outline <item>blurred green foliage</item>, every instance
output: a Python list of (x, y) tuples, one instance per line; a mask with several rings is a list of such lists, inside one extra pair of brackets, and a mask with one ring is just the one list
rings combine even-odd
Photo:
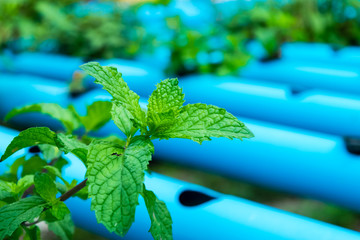
[(33, 51), (54, 52), (68, 55), (85, 57), (85, 59), (104, 58), (112, 58), (116, 57), (131, 58), (140, 51), (143, 41), (147, 40), (144, 35), (144, 31), (134, 15), (126, 13), (125, 9), (130, 7), (123, 4), (110, 1), (106, 2), (92, 3), (87, 1), (69, 0), (2, 0), (0, 3), (0, 46), (2, 49), (7, 48), (15, 52), (28, 51)]
[(281, 57), (280, 47), (282, 43), (298, 41), (305, 42), (316, 42), (327, 43), (331, 45), (336, 49), (351, 45), (360, 45), (360, 28), (358, 27), (360, 23), (360, 1), (356, 0), (293, 0), (284, 2), (280, 1), (274, 1), (258, 2), (254, 8), (240, 11), (229, 20), (225, 22), (230, 34), (241, 32), (245, 32), (246, 39), (251, 39), (259, 41), (267, 52), (267, 58), (270, 59)]
[(244, 66), (250, 58), (250, 55), (245, 51), (243, 33), (229, 34), (222, 24), (215, 24), (205, 31), (200, 31), (188, 28), (182, 23), (179, 16), (170, 18), (167, 18), (167, 25), (173, 32), (173, 37), (168, 43), (171, 50), (171, 56), (169, 68), (167, 70), (170, 74), (175, 73), (179, 75), (184, 75), (192, 73), (213, 73), (219, 75), (225, 75), (234, 74), (238, 70), (239, 66)]
[(207, 28), (201, 29), (184, 23), (181, 13), (171, 10), (171, 0), (146, 1), (151, 7), (162, 6), (163, 25), (156, 34), (151, 29), (153, 25), (152, 19), (141, 22), (138, 13), (144, 2), (140, 1), (124, 1), (108, 0), (98, 1), (76, 0), (1, 0), (0, 5), (0, 49), (11, 49), (13, 52), (34, 51), (50, 52), (82, 57), (86, 60), (104, 58), (125, 58), (132, 59), (144, 53), (153, 54), (159, 47), (169, 49), (170, 57), (167, 61), (166, 71), (168, 75), (183, 75), (195, 73), (210, 73), (220, 75), (237, 74), (240, 68), (246, 65), (253, 56), (247, 50), (247, 44), (251, 41), (260, 42), (266, 54), (261, 60), (269, 60), (281, 57), (281, 43), (298, 41), (307, 42), (319, 42), (331, 44), (335, 50), (350, 45), (360, 45), (360, 0), (286, 0), (254, 1), (252, 7), (244, 7), (244, 1), (239, 1), (233, 7), (237, 9), (231, 14), (227, 14), (227, 8), (221, 10), (221, 3), (213, 4), (209, 0), (207, 3), (212, 10), (208, 13), (202, 12), (203, 15), (209, 14), (213, 15), (210, 21), (203, 24)]

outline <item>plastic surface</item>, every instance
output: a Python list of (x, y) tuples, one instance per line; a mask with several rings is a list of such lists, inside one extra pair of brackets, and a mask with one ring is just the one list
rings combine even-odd
[[(60, 80), (68, 83), (72, 81), (74, 73), (83, 71), (78, 67), (84, 63), (80, 58), (52, 54), (40, 53), (32, 53), (28, 52), (12, 56), (8, 54), (0, 56), (0, 71), (9, 73), (26, 74), (47, 78), (50, 80)], [(112, 59), (108, 60), (97, 60), (102, 65), (116, 66), (123, 75), (131, 89), (135, 90), (139, 94), (148, 98), (157, 83), (164, 78), (162, 71), (153, 66), (142, 61), (138, 61), (119, 59)], [(101, 86), (94, 83), (94, 79), (91, 77), (85, 77), (85, 87), (92, 88)], [(163, 54), (160, 50), (159, 54), (162, 56), (166, 55), (166, 48)]]
[[(360, 188), (360, 157), (348, 152), (345, 143), (341, 137), (332, 136), (274, 124), (247, 119), (240, 116), (240, 120), (244, 121), (255, 134), (255, 138), (242, 142), (238, 140), (232, 141), (224, 139), (215, 139), (210, 142), (206, 142), (201, 146), (188, 140), (173, 140), (156, 142), (156, 156), (160, 159), (205, 169), (225, 175), (289, 192), (329, 201), (360, 211), (360, 194), (353, 190)], [(108, 100), (112, 98), (103, 90), (98, 89), (71, 100), (81, 114), (85, 114), (86, 106), (97, 100)], [(97, 133), (98, 137), (113, 134), (120, 134), (120, 130), (111, 121)], [(19, 120), (29, 125), (37, 126), (44, 125), (35, 119), (28, 123), (28, 117), (19, 116)], [(143, 99), (139, 102), (145, 107), (147, 102)], [(39, 93), (32, 92), (36, 97)]]
[[(53, 81), (43, 78), (29, 75), (11, 74), (0, 74), (0, 118), (2, 121), (6, 114), (16, 107), (22, 107), (29, 104), (42, 103), (57, 103), (65, 107), (69, 104), (69, 90), (66, 83)], [(29, 113), (29, 114), (18, 116), (12, 119), (11, 122), (26, 127), (37, 125), (48, 125), (57, 128), (61, 128), (59, 123), (51, 119), (50, 117), (35, 113)]]
[[(227, 176), (244, 180), (268, 187), (332, 202), (360, 211), (360, 194), (352, 190), (360, 187), (360, 157), (348, 152), (343, 138), (265, 122), (239, 117), (255, 133), (255, 138), (242, 141), (237, 140), (233, 141), (225, 139), (214, 139), (210, 142), (205, 142), (201, 145), (187, 140), (178, 139), (155, 141), (155, 157), (160, 160), (182, 164), (215, 172)], [(110, 99), (110, 95), (92, 92), (78, 99), (74, 104), (80, 111), (84, 111), (84, 104), (90, 104), (94, 95), (98, 99)], [(106, 127), (100, 130), (97, 135), (104, 136), (120, 132), (113, 123), (109, 123)], [(142, 106), (146, 105), (145, 100), (141, 99)]]
[(180, 79), (180, 83), (186, 96), (186, 101), (190, 103), (202, 102), (215, 105), (226, 109), (230, 112), (236, 115), (288, 125), (342, 136), (351, 136), (360, 137), (360, 96), (353, 95), (314, 89), (297, 92), (289, 85), (260, 81), (251, 80), (237, 77), (218, 77), (211, 75), (194, 75), (186, 77)]
[(258, 62), (254, 61), (245, 67), (239, 70), (242, 77), (246, 78), (264, 80), (275, 82), (291, 84), (295, 89), (305, 89), (309, 88), (322, 89), (356, 94), (360, 95), (360, 70), (358, 67), (336, 64), (305, 61), (277, 60), (266, 62)]
[(336, 53), (329, 44), (321, 43), (314, 43), (298, 42), (293, 43), (286, 43), (281, 46), (281, 58), (285, 60), (301, 60), (308, 61), (306, 60), (317, 61), (324, 61), (328, 62), (332, 61), (336, 61)]
[[(205, 239), (247, 239), (251, 240), (274, 239), (280, 240), (285, 239), (317, 240), (321, 239), (326, 240), (355, 240), (360, 239), (360, 234), (353, 231), (280, 210), (233, 196), (221, 194), (202, 187), (153, 173), (145, 177), (146, 186), (155, 192), (159, 198), (165, 202), (171, 213), (173, 221), (173, 230), (174, 238), (179, 240), (186, 239), (192, 240)], [(72, 198), (66, 201), (72, 213), (75, 223), (80, 227), (112, 239), (122, 239), (116, 235), (108, 233), (104, 227), (96, 222), (95, 214), (90, 209), (90, 200), (81, 200), (77, 198)], [(136, 214), (136, 220), (125, 239), (152, 239), (148, 231), (150, 223), (143, 200), (140, 199)], [(64, 169), (65, 178), (70, 179), (83, 180), (85, 169), (80, 160), (68, 153), (71, 164)], [(10, 142), (12, 137), (16, 136), (16, 132), (0, 126), (0, 155), (4, 152), (5, 148)], [(4, 172), (5, 166), (3, 162), (0, 166), (0, 172)], [(15, 160), (15, 156), (7, 160), (8, 165)], [(199, 201), (199, 195), (208, 196)], [(188, 202), (192, 202), (192, 206), (189, 206)]]
[(358, 67), (360, 66), (360, 47), (354, 46), (350, 47), (346, 47), (338, 51), (337, 55), (340, 62), (344, 63), (342, 64), (352, 65)]
[(52, 79), (66, 81), (70, 82), (72, 80), (74, 72), (80, 70), (79, 67), (83, 62), (80, 58), (72, 57), (61, 55), (42, 53), (36, 53), (26, 52), (14, 56), (13, 61), (11, 65), (9, 65), (8, 71), (18, 73), (27, 74), (31, 74)]
[[(303, 61), (330, 62), (338, 62), (339, 58), (336, 58), (336, 53), (329, 44), (319, 43), (294, 42), (293, 42), (289, 42), (283, 44), (280, 49), (281, 60), (299, 61), (299, 60)], [(267, 52), (259, 41), (253, 40), (248, 43), (246, 47), (250, 54), (258, 60), (266, 58)]]

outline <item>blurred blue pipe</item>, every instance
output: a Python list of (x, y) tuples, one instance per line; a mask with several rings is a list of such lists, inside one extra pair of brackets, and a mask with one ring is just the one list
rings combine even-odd
[[(3, 55), (0, 59), (0, 71), (8, 73), (28, 74), (66, 82), (71, 82), (76, 72), (82, 72), (79, 66), (84, 62), (79, 58), (71, 57), (60, 55), (40, 53), (24, 53), (16, 55)], [(109, 60), (95, 60), (102, 64), (117, 67), (127, 81), (130, 88), (142, 96), (147, 97), (150, 95), (157, 82), (164, 78), (163, 72), (140, 61), (136, 61), (120, 59), (111, 59)], [(84, 79), (84, 84), (86, 88), (102, 87), (94, 83), (94, 79), (89, 76)]]
[(186, 95), (186, 100), (190, 103), (203, 102), (225, 108), (233, 114), (266, 121), (317, 131), (343, 136), (351, 136), (360, 137), (360, 96), (339, 93), (335, 92), (320, 90), (309, 90), (299, 91), (286, 84), (267, 82), (228, 76), (219, 77), (211, 75), (194, 75), (182, 78), (180, 84), (183, 88)]
[(322, 43), (315, 43), (297, 42), (292, 43), (286, 43), (281, 46), (281, 58), (287, 61), (296, 60), (300, 60), (318, 62), (337, 62), (336, 54), (332, 47), (328, 44)]
[[(332, 240), (360, 240), (360, 234), (356, 232), (270, 207), (240, 198), (215, 192), (209, 189), (153, 173), (151, 175), (147, 174), (145, 180), (147, 187), (155, 192), (159, 199), (163, 200), (168, 207), (173, 219), (173, 231), (174, 239), (196, 240), (201, 239), (246, 239), (253, 240), (274, 239), (279, 240), (286, 239), (317, 240), (321, 239)], [(102, 225), (97, 223), (94, 212), (90, 211), (90, 200), (85, 201), (77, 198), (71, 198), (65, 202), (70, 209), (76, 225), (90, 231), (112, 239), (122, 239), (117, 236), (108, 232)], [(136, 220), (125, 239), (152, 239), (148, 231), (150, 223), (143, 200), (139, 199), (140, 204), (137, 209)], [(72, 155), (67, 154), (70, 164), (64, 170), (64, 174), (67, 179), (84, 180), (85, 168), (80, 161)], [(11, 139), (17, 135), (14, 131), (0, 126), (0, 156), (5, 151), (5, 147), (10, 143)], [(2, 162), (0, 169), (1, 174), (7, 169)], [(7, 164), (11, 164), (16, 158), (7, 159)]]
[(270, 81), (274, 82), (291, 84), (296, 89), (306, 89), (310, 88), (336, 91), (360, 95), (360, 69), (355, 67), (344, 65), (306, 61), (293, 61), (283, 59), (285, 60), (275, 60), (267, 62), (261, 62), (253, 61), (239, 71), (242, 77), (246, 78)]
[[(175, 140), (155, 142), (156, 148), (156, 157), (165, 160), (210, 170), (225, 175), (285, 191), (329, 201), (360, 211), (360, 192), (354, 191), (360, 187), (360, 165), (359, 156), (348, 153), (343, 138), (258, 121), (241, 118), (255, 134), (256, 138), (244, 142), (221, 139), (215, 139), (211, 142), (204, 143), (202, 147), (187, 140)], [(104, 90), (95, 90), (70, 101), (84, 115), (86, 106), (97, 100), (112, 99)], [(102, 136), (119, 133), (119, 131), (111, 121), (96, 134)], [(19, 121), (25, 122), (29, 125), (46, 125), (43, 121), (41, 124), (34, 119), (29, 123), (26, 115), (19, 116)], [(26, 96), (26, 91), (35, 91), (29, 87), (24, 87), (20, 96)], [(59, 98), (49, 94), (49, 100), (53, 97), (53, 102), (61, 103)], [(23, 98), (23, 106), (27, 103), (38, 99)], [(146, 106), (146, 100), (141, 100), (141, 105)], [(1, 94), (0, 96), (6, 96), (10, 91)], [(51, 85), (50, 89), (57, 88)], [(35, 98), (37, 93), (32, 93)], [(13, 83), (13, 87), (18, 86)], [(59, 91), (63, 88), (59, 87)]]
[(51, 54), (26, 52), (20, 54), (14, 55), (11, 60), (11, 64), (8, 64), (6, 69), (8, 72), (25, 74), (30, 74), (53, 79), (67, 81), (71, 81), (73, 77), (74, 72), (79, 69), (79, 66), (84, 62), (79, 58), (62, 55)]
[[(21, 107), (29, 104), (42, 103), (57, 103), (66, 108), (70, 103), (70, 98), (68, 84), (64, 83), (65, 82), (54, 81), (44, 78), (30, 75), (16, 74), (0, 74), (0, 120), (3, 120), (6, 114), (16, 107)], [(36, 126), (40, 126), (44, 125), (49, 126), (55, 129), (62, 129), (61, 125), (56, 121), (47, 116), (37, 113), (26, 114), (25, 120), (23, 116), (18, 116), (11, 120), (12, 124), (20, 125), (24, 127)]]
[[(201, 146), (188, 140), (174, 139), (167, 141), (155, 141), (156, 150), (154, 155), (160, 160), (204, 169), (224, 175), (284, 191), (329, 201), (360, 211), (360, 193), (352, 190), (360, 187), (360, 157), (348, 152), (344, 140), (340, 137), (313, 132), (245, 118), (239, 118), (254, 132), (255, 138), (241, 142), (237, 140), (233, 141), (225, 139), (214, 139), (210, 142), (204, 142)], [(85, 113), (85, 106), (91, 103), (95, 97), (99, 100), (112, 99), (109, 94), (96, 90), (77, 99), (73, 104), (81, 113)], [(103, 136), (120, 132), (113, 123), (109, 123), (105, 128), (99, 130), (96, 135)], [(146, 105), (146, 100), (141, 100), (142, 106)]]

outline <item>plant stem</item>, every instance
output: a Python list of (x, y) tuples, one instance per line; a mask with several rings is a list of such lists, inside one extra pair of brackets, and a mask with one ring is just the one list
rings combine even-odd
[(28, 227), (36, 224), (40, 222), (39, 218), (38, 220), (34, 221), (35, 222), (28, 223), (24, 222), (23, 225), (23, 226)]
[(86, 186), (87, 179), (84, 180), (68, 191), (64, 193), (64, 194), (59, 197), (60, 201), (65, 201), (73, 195), (75, 194), (79, 191)]
[[(86, 186), (87, 179), (84, 180), (78, 184), (74, 187), (59, 197), (60, 201), (65, 201)], [(23, 222), (22, 225), (25, 227), (27, 227), (38, 224), (41, 220), (39, 219), (35, 221), (30, 223)], [(34, 188), (34, 185), (31, 186), (31, 187), (26, 190), (27, 192), (30, 188), (31, 190), (32, 191), (28, 191), (31, 193)], [(49, 208), (46, 208), (42, 211), (45, 211)], [(24, 194), (23, 197), (25, 194), (24, 192)]]
[(31, 185), (28, 189), (26, 189), (21, 197), (21, 198), (25, 198), (26, 197), (32, 193), (35, 187), (35, 185)]

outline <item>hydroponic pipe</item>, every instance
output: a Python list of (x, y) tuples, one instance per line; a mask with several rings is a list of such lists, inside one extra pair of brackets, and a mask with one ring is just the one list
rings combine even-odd
[(350, 46), (342, 49), (337, 52), (337, 55), (340, 61), (345, 64), (354, 66), (359, 67), (360, 65), (360, 47), (356, 46)]
[(280, 60), (277, 60), (266, 62), (253, 61), (243, 68), (240, 71), (241, 76), (245, 78), (264, 80), (275, 82), (291, 84), (296, 90), (301, 90), (311, 88), (328, 90), (356, 94), (360, 94), (360, 71), (358, 67), (337, 64), (335, 63), (325, 63), (305, 61)]
[[(242, 79), (235, 77), (218, 77), (211, 75), (195, 75), (182, 78), (180, 83), (186, 94), (186, 100), (191, 103), (204, 102), (226, 108), (233, 114), (317, 131), (343, 136), (360, 137), (360, 128), (358, 122), (360, 122), (360, 97), (358, 96), (334, 92), (315, 90), (309, 90), (295, 93), (289, 85)], [(59, 82), (53, 82), (48, 79), (26, 75), (0, 74), (0, 93), (2, 93), (0, 97), (6, 104), (0, 107), (0, 117), (4, 117), (11, 109), (31, 103), (48, 102), (55, 102), (65, 106), (77, 98), (70, 98), (67, 84)], [(154, 79), (145, 83), (134, 79), (129, 84), (131, 89), (140, 90), (141, 94), (149, 96), (156, 83)]]
[[(360, 189), (360, 148), (355, 140), (355, 144), (351, 141), (346, 142), (340, 137), (255, 120), (239, 117), (255, 133), (255, 138), (242, 141), (238, 140), (216, 139), (199, 145), (189, 140), (177, 139), (172, 139), (168, 141), (155, 141), (156, 150), (155, 157), (159, 160), (181, 164), (203, 169), (268, 187), (332, 202), (360, 211), (360, 192), (353, 189)], [(97, 90), (78, 98), (73, 104), (81, 113), (85, 113), (85, 107), (95, 100), (110, 100), (112, 96)], [(99, 130), (98, 135), (103, 136), (120, 133), (118, 129), (113, 123), (109, 123), (105, 128)], [(142, 106), (146, 105), (145, 101), (141, 100)]]
[(211, 75), (194, 75), (182, 78), (180, 84), (183, 88), (186, 95), (186, 101), (190, 103), (204, 102), (225, 108), (230, 112), (237, 115), (307, 129), (341, 136), (360, 137), (360, 96), (322, 90), (307, 90), (299, 92), (294, 92), (290, 85), (245, 79), (237, 77), (219, 77)]
[[(211, 142), (204, 143), (202, 148), (188, 140), (176, 140), (156, 142), (157, 147), (156, 156), (160, 159), (204, 169), (269, 187), (333, 202), (360, 211), (360, 192), (354, 191), (360, 187), (360, 165), (359, 156), (353, 155), (359, 153), (359, 146), (349, 141), (347, 146), (342, 138), (258, 121), (247, 119), (240, 117), (240, 119), (246, 122), (254, 133), (256, 137), (250, 140), (241, 141), (229, 141), (222, 139), (215, 139)], [(108, 100), (112, 98), (103, 90), (94, 90), (75, 99), (72, 102), (82, 115), (86, 112), (86, 106), (97, 100)], [(103, 136), (120, 132), (114, 123), (110, 122), (96, 134)], [(24, 123), (28, 120), (27, 116), (23, 115), (17, 118)], [(38, 126), (42, 125), (34, 120), (28, 124)], [(146, 105), (146, 101), (142, 100), (142, 106)], [(354, 154), (347, 152), (348, 147)]]
[[(336, 57), (336, 53), (329, 44), (321, 43), (292, 42), (288, 43), (281, 44), (280, 52), (280, 56), (282, 60), (299, 61), (322, 62), (326, 63), (333, 62), (341, 63)], [(258, 60), (264, 59), (267, 57), (267, 53), (265, 49), (259, 41), (253, 40), (248, 43), (246, 47), (250, 54)]]
[[(274, 239), (279, 240), (286, 239), (317, 240), (321, 239), (326, 240), (360, 240), (360, 234), (356, 232), (270, 207), (240, 198), (215, 192), (209, 189), (153, 173), (145, 176), (145, 180), (147, 187), (155, 192), (159, 198), (165, 202), (171, 213), (173, 221), (173, 234), (175, 240), (222, 239), (245, 239), (253, 240)], [(120, 239), (120, 237), (110, 233), (101, 225), (97, 223), (94, 212), (90, 211), (90, 200), (83, 200), (76, 198), (71, 198), (65, 202), (70, 209), (76, 225), (90, 231), (112, 239)], [(150, 223), (143, 200), (141, 199), (136, 213), (135, 222), (124, 239), (152, 239), (148, 231)], [(80, 180), (84, 179), (85, 169), (80, 160), (69, 154), (70, 165), (64, 168), (65, 178)], [(6, 147), (16, 135), (13, 131), (0, 126), (0, 155), (4, 152)], [(5, 165), (3, 162), (0, 166), (0, 172), (4, 173)], [(8, 165), (13, 161), (15, 157), (7, 160)]]
[[(83, 74), (81, 69), (78, 67), (84, 62), (79, 58), (71, 57), (62, 55), (39, 53), (27, 53), (29, 52), (11, 56), (5, 56), (0, 59), (0, 69), (4, 72), (10, 73), (27, 74), (43, 77), (53, 80), (58, 80), (70, 83), (75, 77), (74, 73)], [(117, 67), (126, 80), (130, 88), (135, 91), (141, 96), (148, 97), (154, 88), (157, 82), (164, 78), (163, 72), (142, 62), (138, 61), (119, 59), (112, 59), (108, 60), (95, 60), (102, 64), (101, 65)], [(84, 87), (89, 88), (101, 88), (101, 86), (94, 83), (94, 78), (89, 76), (84, 78)], [(5, 77), (0, 75), (0, 79)], [(5, 64), (1, 64), (2, 60)], [(79, 78), (82, 76), (76, 76)]]
[(284, 43), (281, 47), (281, 59), (287, 60), (298, 60), (309, 61), (316, 62), (314, 61), (325, 62), (331, 62), (340, 63), (333, 48), (329, 44), (321, 43), (294, 42), (296, 43)]
[(360, 66), (360, 48), (355, 46), (348, 46), (336, 51), (332, 48), (330, 44), (318, 43), (294, 42), (296, 43), (286, 43), (282, 45), (281, 50), (281, 59), (286, 61), (291, 60), (302, 61), (319, 62), (327, 64), (343, 66), (350, 66), (355, 69)]
[[(3, 120), (6, 114), (16, 107), (22, 107), (29, 104), (42, 103), (57, 103), (66, 108), (70, 103), (70, 97), (68, 84), (64, 83), (65, 82), (52, 81), (48, 79), (36, 76), (17, 74), (6, 74), (2, 73), (0, 76), (0, 103), (0, 120)], [(59, 122), (54, 120), (47, 116), (37, 113), (30, 113), (25, 116), (18, 116), (12, 119), (12, 123), (25, 127), (46, 125), (58, 129), (62, 127)]]
[(73, 77), (75, 71), (79, 70), (79, 66), (84, 62), (80, 58), (63, 55), (31, 52), (26, 52), (19, 54), (15, 55), (9, 60), (12, 61), (5, 66), (7, 66), (5, 70), (12, 73), (31, 74), (52, 79), (66, 81), (71, 81)]

